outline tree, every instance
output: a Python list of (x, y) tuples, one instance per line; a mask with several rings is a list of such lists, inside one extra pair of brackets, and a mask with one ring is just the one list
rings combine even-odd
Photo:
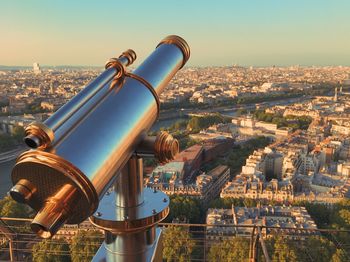
[(192, 133), (196, 133), (203, 129), (207, 128), (212, 125), (215, 124), (222, 123), (226, 123), (230, 122), (230, 118), (227, 118), (218, 113), (214, 114), (212, 114), (204, 116), (199, 116), (201, 117), (196, 116), (190, 117), (192, 118), (188, 121), (187, 128)]
[(190, 261), (190, 257), (193, 251), (195, 244), (194, 240), (191, 237), (188, 228), (176, 226), (171, 226), (163, 230), (163, 257), (167, 262), (174, 261)]
[(244, 206), (247, 207), (255, 207), (257, 205), (257, 201), (254, 199), (249, 198), (245, 198), (243, 201)]
[(32, 249), (33, 261), (36, 262), (60, 262), (71, 261), (70, 256), (68, 243), (62, 239), (56, 239), (52, 240), (44, 240), (40, 242), (35, 244)]
[(236, 262), (244, 261), (248, 261), (249, 255), (249, 239), (245, 238), (237, 237), (235, 237), (229, 240), (225, 240), (210, 247), (209, 253), (208, 255), (209, 261), (213, 261), (217, 262), (224, 261), (238, 261)]
[(198, 199), (195, 199), (190, 197), (184, 196), (175, 195), (170, 197), (170, 212), (168, 218), (167, 216), (167, 221), (171, 222), (173, 219), (177, 218), (183, 221), (183, 220), (187, 220), (191, 223), (200, 223), (201, 217), (201, 212), (200, 203)]
[(245, 109), (240, 108), (240, 110), (239, 108), (236, 112), (236, 115), (239, 116), (244, 115), (248, 113), (249, 112)]
[(236, 146), (227, 152), (225, 157), (218, 157), (214, 160), (204, 165), (201, 169), (205, 171), (208, 170), (208, 171), (218, 165), (225, 165), (229, 166), (232, 174), (240, 170), (242, 166), (243, 166), (245, 162), (247, 157), (255, 150), (259, 148), (263, 148), (269, 144), (270, 140), (265, 137), (261, 136), (247, 141), (243, 146)]
[(262, 110), (256, 110), (254, 113), (255, 118), (260, 121), (269, 122), (276, 124), (278, 128), (283, 127), (289, 127), (293, 129), (293, 130), (300, 129), (307, 130), (312, 120), (312, 118), (308, 116), (297, 116), (289, 115), (285, 117), (282, 116), (277, 113), (277, 114), (266, 113)]
[(199, 132), (200, 130), (200, 124), (199, 117), (193, 117), (189, 120), (188, 124), (187, 129), (193, 132)]
[(295, 262), (300, 261), (297, 259), (297, 255), (293, 244), (292, 241), (287, 241), (289, 240), (282, 238), (284, 237), (278, 237), (276, 240), (274, 247), (274, 252), (272, 257), (272, 261), (277, 262)]
[(335, 250), (334, 244), (324, 237), (316, 236), (306, 239), (304, 245), (306, 250), (305, 250), (304, 254), (300, 254), (301, 250), (301, 248), (297, 249), (298, 258), (306, 254), (307, 251), (309, 257), (310, 257), (315, 261), (322, 262), (326, 262), (330, 261)]
[(318, 227), (323, 228), (329, 227), (330, 223), (331, 225), (331, 220), (330, 216), (332, 215), (332, 210), (326, 206), (322, 204), (314, 203), (306, 203), (305, 207), (310, 215), (314, 220)]
[(344, 227), (350, 227), (350, 210), (345, 209), (341, 209), (339, 212), (339, 216), (343, 221), (342, 220)]
[(0, 200), (0, 216), (8, 217), (23, 218), (28, 218), (30, 213), (30, 212), (27, 206), (23, 204), (18, 203), (8, 196), (6, 196), (6, 197)]
[(87, 261), (91, 261), (93, 257), (102, 243), (103, 235), (100, 231), (95, 230), (89, 231), (83, 230), (79, 230), (77, 234), (73, 237), (72, 242), (70, 248), (71, 254), (71, 258), (73, 262)]
[(349, 258), (345, 251), (342, 249), (337, 249), (333, 256), (332, 257), (331, 262), (348, 262), (349, 260)]
[(177, 131), (182, 129), (186, 129), (186, 128), (188, 124), (188, 120), (180, 120), (176, 121), (173, 125), (171, 125), (169, 129), (173, 131)]
[(244, 199), (240, 198), (217, 198), (209, 202), (208, 207), (209, 208), (220, 208), (229, 209), (233, 206), (231, 205), (238, 206), (244, 206)]
[(186, 147), (187, 148), (199, 143), (200, 142), (194, 139), (189, 138), (187, 142)]
[(22, 142), (23, 138), (24, 138), (25, 132), (24, 128), (21, 126), (16, 126), (13, 128), (12, 137), (18, 142)]
[(146, 157), (148, 158), (144, 158), (143, 163), (145, 167), (149, 167), (149, 166), (153, 167), (157, 166), (158, 162), (157, 161), (154, 157)]

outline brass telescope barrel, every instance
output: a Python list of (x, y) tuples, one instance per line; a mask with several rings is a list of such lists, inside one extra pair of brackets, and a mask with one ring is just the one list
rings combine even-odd
[[(123, 168), (158, 117), (159, 111), (159, 101), (158, 96), (163, 90), (179, 69), (183, 67), (189, 58), (190, 51), (186, 41), (177, 36), (170, 36), (162, 40), (150, 56), (132, 73), (125, 72), (125, 78), (121, 86), (117, 88), (110, 87), (115, 73), (108, 70), (101, 74), (98, 81), (90, 83), (92, 89), (96, 88), (102, 91), (91, 97), (84, 103), (79, 104), (79, 108), (69, 117), (62, 117), (63, 121), (57, 130), (60, 138), (48, 147), (41, 150), (29, 150), (20, 155), (12, 171), (12, 181), (14, 186), (9, 193), (15, 200), (26, 203), (38, 212), (32, 223), (32, 229), (43, 237), (50, 237), (56, 233), (63, 223), (80, 223), (96, 211), (99, 201), (114, 181), (117, 173)], [(164, 140), (164, 145), (168, 146), (171, 152), (173, 145)], [(49, 119), (44, 124), (60, 122)], [(59, 116), (53, 119), (61, 119)]]
[[(64, 129), (59, 130), (68, 120), (71, 116), (83, 115), (87, 112), (81, 112), (80, 114), (76, 114), (87, 102), (95, 96), (97, 96), (94, 100), (96, 104), (98, 97), (102, 97), (109, 89), (105, 87), (107, 83), (117, 76), (124, 74), (125, 67), (131, 65), (136, 59), (136, 54), (133, 50), (129, 49), (120, 55), (118, 59), (114, 59), (118, 66), (119, 67), (106, 67), (105, 71), (90, 83), (81, 91), (43, 123), (34, 122), (26, 128), (26, 136), (24, 140), (27, 145), (32, 148), (48, 148), (55, 139), (55, 142), (61, 138), (69, 128), (66, 124)], [(105, 65), (107, 66), (113, 62), (111, 61)], [(95, 105), (89, 105), (92, 107)], [(84, 111), (88, 111), (88, 107), (87, 109)]]

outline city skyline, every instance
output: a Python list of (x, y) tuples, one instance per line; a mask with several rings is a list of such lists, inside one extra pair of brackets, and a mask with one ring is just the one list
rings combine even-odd
[(102, 66), (107, 59), (129, 48), (134, 49), (138, 55), (137, 66), (161, 39), (170, 34), (177, 34), (184, 37), (190, 44), (192, 53), (189, 66), (220, 66), (237, 64), (247, 66), (286, 66), (299, 64), (309, 66), (314, 65), (318, 66), (337, 65), (349, 66), (350, 44), (349, 30), (350, 19), (347, 15), (350, 3), (343, 1), (282, 1), (222, 1), (218, 2), (201, 1), (200, 5), (194, 1), (165, 2), (161, 1), (135, 1), (131, 3), (107, 1), (103, 4), (95, 2), (74, 2), (64, 1), (48, 3), (44, 1), (39, 0), (30, 2), (12, 1), (3, 1), (0, 5), (0, 17), (2, 41), (0, 52), (0, 65), (13, 66), (31, 66), (35, 61), (43, 65)]

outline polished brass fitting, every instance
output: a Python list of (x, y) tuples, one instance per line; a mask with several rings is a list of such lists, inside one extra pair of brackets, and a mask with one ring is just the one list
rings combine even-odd
[[(113, 88), (116, 86), (122, 86), (125, 77), (126, 71), (126, 67), (130, 65), (135, 61), (137, 57), (135, 52), (131, 49), (129, 49), (125, 51), (118, 57), (120, 58), (113, 58), (109, 59), (105, 65), (105, 69), (114, 68), (115, 68), (117, 73), (115, 77), (113, 79), (111, 83), (110, 87)], [(125, 60), (126, 58), (127, 62)]]
[(141, 157), (150, 157), (154, 156), (161, 163), (166, 163), (174, 159), (174, 158), (179, 151), (179, 145), (178, 140), (172, 137), (168, 132), (162, 131), (156, 136), (149, 136), (145, 137), (135, 150), (135, 154)]
[(178, 141), (165, 131), (162, 131), (157, 135), (154, 146), (155, 153), (155, 157), (157, 158), (160, 163), (166, 163), (174, 159), (174, 158), (179, 151), (179, 145)]
[(126, 57), (129, 62), (126, 66), (132, 65), (135, 60), (136, 60), (137, 56), (134, 50), (130, 49), (127, 50), (120, 55), (119, 58)]
[(25, 128), (25, 136), (24, 141), (27, 145), (28, 147), (33, 148), (44, 149), (46, 148), (53, 142), (54, 138), (54, 132), (48, 127), (45, 124), (37, 122), (33, 122)]
[(77, 190), (73, 185), (66, 184), (60, 189), (51, 197), (46, 200), (43, 206), (39, 211), (33, 220), (30, 226), (33, 231), (43, 238), (51, 238), (67, 220), (70, 213), (71, 213), (75, 206), (74, 204), (79, 194), (77, 194)]
[(179, 47), (182, 52), (184, 57), (183, 62), (181, 68), (184, 66), (189, 59), (190, 57), (190, 50), (189, 46), (186, 41), (182, 38), (176, 35), (170, 35), (161, 40), (160, 42), (157, 47), (158, 47), (163, 44), (173, 44)]
[(9, 192), (9, 195), (16, 201), (20, 203), (25, 203), (29, 201), (30, 200), (37, 190), (37, 189), (31, 182), (26, 179), (20, 179), (11, 189)]
[(114, 68), (116, 69), (117, 73), (115, 77), (113, 78), (120, 78), (124, 76), (125, 72), (125, 66), (116, 58), (112, 58), (108, 60), (105, 66), (105, 69)]
[[(137, 57), (136, 52), (131, 49), (129, 49), (125, 51), (117, 58), (111, 58), (107, 61), (105, 65), (105, 69), (118, 66), (117, 70), (119, 69), (119, 65), (117, 65), (115, 64), (119, 62), (119, 64), (126, 67), (130, 65), (135, 61)], [(128, 62), (125, 64), (120, 61), (121, 60), (124, 58), (126, 58)]]

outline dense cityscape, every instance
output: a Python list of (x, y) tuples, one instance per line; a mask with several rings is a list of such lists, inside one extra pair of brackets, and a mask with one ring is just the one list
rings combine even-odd
[[(160, 97), (162, 103), (159, 120), (149, 134), (154, 135), (160, 130), (168, 132), (178, 139), (181, 151), (172, 162), (161, 165), (153, 158), (146, 158), (144, 162), (144, 186), (156, 191), (161, 190), (171, 197), (170, 213), (166, 220), (167, 226), (164, 243), (163, 258), (171, 262), (175, 255), (181, 260), (205, 259), (199, 252), (194, 240), (197, 233), (180, 226), (174, 228), (168, 225), (202, 224), (206, 232), (200, 236), (205, 240), (204, 248), (210, 261), (245, 261), (253, 255), (239, 253), (236, 249), (249, 250), (249, 239), (253, 233), (252, 225), (262, 227), (261, 235), (265, 241), (273, 261), (348, 261), (350, 234), (345, 232), (334, 240), (317, 230), (325, 229), (350, 230), (350, 109), (350, 67), (243, 67), (235, 65), (224, 67), (193, 67), (185, 68), (177, 74)], [(19, 153), (26, 149), (22, 141), (25, 126), (34, 121), (43, 121), (80, 91), (101, 72), (101, 68), (69, 68), (65, 69), (43, 68), (35, 62), (32, 68), (0, 71), (0, 161), (1, 181), (5, 181), (0, 193), (0, 217), (31, 217), (34, 213), (4, 196), (11, 186), (9, 170), (1, 170), (1, 165), (12, 163)], [(86, 221), (78, 226), (65, 226), (57, 235), (64, 236), (67, 242), (62, 242), (62, 252), (69, 252), (73, 261), (81, 261), (80, 252), (87, 252), (87, 260), (91, 259), (102, 238), (102, 234)], [(49, 242), (35, 241), (31, 243), (21, 243), (23, 251), (19, 252), (24, 258), (40, 261), (40, 250), (53, 248)], [(304, 241), (303, 248), (307, 249), (315, 245), (327, 251), (323, 258), (317, 257), (305, 258), (300, 254), (295, 241)], [(0, 238), (0, 244), (7, 251), (8, 239), (5, 232)], [(28, 226), (7, 222), (12, 226), (11, 230), (18, 228), (27, 233)], [(78, 246), (85, 236), (86, 246)], [(8, 259), (8, 254), (4, 252), (0, 259)], [(175, 241), (188, 247), (182, 250)], [(218, 246), (217, 241), (222, 241), (222, 247)], [(80, 258), (74, 260), (74, 255)]]

